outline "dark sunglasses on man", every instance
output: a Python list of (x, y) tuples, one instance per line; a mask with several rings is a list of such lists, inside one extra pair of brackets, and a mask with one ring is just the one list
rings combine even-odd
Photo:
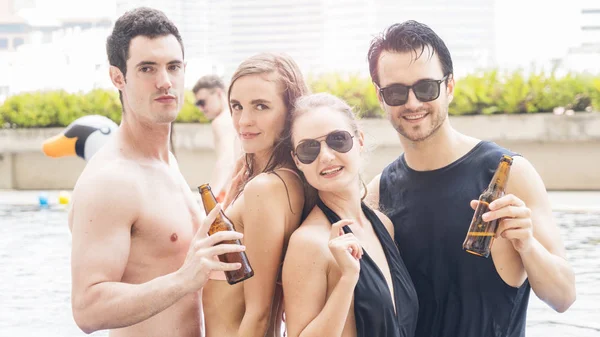
[(203, 108), (205, 106), (206, 102), (204, 99), (200, 99), (196, 101), (195, 104), (196, 107)]
[(424, 102), (432, 101), (438, 98), (440, 94), (441, 83), (445, 81), (449, 76), (448, 74), (439, 80), (425, 79), (417, 82), (410, 86), (408, 86), (401, 84), (393, 84), (383, 88), (379, 88), (380, 95), (388, 106), (401, 106), (407, 103), (409, 95), (409, 90), (412, 89), (415, 96), (419, 101)]
[[(321, 142), (325, 141), (328, 147), (333, 150), (340, 153), (346, 153), (352, 149), (353, 145), (353, 136), (347, 131), (341, 130), (337, 130), (326, 135), (315, 139), (307, 139), (300, 142), (294, 152), (299, 161), (304, 164), (310, 164), (316, 160), (321, 150)], [(326, 138), (323, 141), (322, 138)]]

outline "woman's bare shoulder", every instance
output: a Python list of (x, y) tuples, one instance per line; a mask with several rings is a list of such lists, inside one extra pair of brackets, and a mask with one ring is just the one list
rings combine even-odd
[(279, 197), (278, 193), (282, 193), (285, 194), (285, 186), (287, 186), (289, 191), (291, 191), (304, 194), (303, 193), (302, 185), (297, 183), (293, 182), (291, 177), (284, 175), (279, 172), (275, 174), (271, 172), (266, 172), (264, 173), (260, 173), (249, 181), (244, 188), (244, 194), (247, 194), (248, 191), (253, 192), (272, 192), (275, 197)]
[(245, 199), (252, 198), (260, 198), (260, 202), (267, 202), (274, 207), (284, 207), (285, 210), (294, 210), (291, 212), (301, 214), (304, 203), (304, 191), (302, 183), (297, 177), (294, 177), (292, 173), (288, 173), (284, 171), (279, 171), (275, 173), (270, 172), (266, 173), (262, 173), (251, 179), (244, 188), (244, 195)]
[(301, 247), (304, 246), (309, 246), (316, 250), (328, 250), (328, 245), (331, 225), (320, 210), (316, 207), (315, 207), (297, 229), (292, 233), (290, 240), (290, 246), (293, 244)]

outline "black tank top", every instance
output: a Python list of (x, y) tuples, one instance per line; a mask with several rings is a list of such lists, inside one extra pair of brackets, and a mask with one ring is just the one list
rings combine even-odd
[[(382, 246), (389, 267), (394, 289), (394, 301), (396, 305), (396, 312), (394, 312), (394, 305), (388, 285), (380, 269), (365, 250), (360, 262), (360, 272), (358, 281), (354, 291), (354, 311), (356, 323), (357, 337), (413, 337), (416, 325), (418, 309), (418, 301), (414, 287), (396, 246), (388, 231), (375, 213), (363, 203), (362, 209), (373, 228)], [(338, 215), (331, 210), (320, 199), (316, 202), (331, 224), (341, 220)], [(353, 233), (347, 225), (343, 227), (344, 233)]]
[(399, 246), (400, 252), (415, 286), (419, 300), (419, 316), (416, 333), (420, 337), (501, 337), (525, 336), (526, 314), (530, 290), (528, 279), (518, 289), (507, 285), (497, 273), (492, 258), (482, 258), (463, 251), (462, 245), (474, 212), (470, 205), (470, 200), (476, 200), (488, 185), (503, 154), (517, 155), (493, 143), (482, 141), (464, 156), (446, 167), (431, 171), (415, 171), (408, 166), (403, 155), (384, 169), (380, 181), (380, 208), (394, 223), (395, 239)]

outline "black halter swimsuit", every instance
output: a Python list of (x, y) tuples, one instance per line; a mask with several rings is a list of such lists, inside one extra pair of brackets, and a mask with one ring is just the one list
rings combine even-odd
[[(416, 326), (418, 310), (417, 295), (410, 277), (397, 248), (389, 233), (374, 211), (362, 203), (362, 209), (374, 230), (384, 251), (392, 279), (394, 292), (394, 300), (393, 304), (389, 287), (381, 270), (365, 250), (360, 262), (360, 270), (359, 279), (354, 290), (354, 310), (358, 337), (413, 337)], [(339, 216), (326, 206), (322, 201), (318, 199), (318, 206), (332, 224), (341, 220)], [(353, 233), (347, 225), (343, 227), (344, 233)], [(394, 311), (394, 303), (396, 304), (396, 311)]]

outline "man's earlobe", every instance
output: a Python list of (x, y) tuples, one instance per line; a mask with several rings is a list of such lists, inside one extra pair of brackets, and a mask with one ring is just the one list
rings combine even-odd
[(381, 95), (380, 97), (380, 92), (378, 86), (374, 83), (372, 83), (374, 87), (378, 101), (381, 103), (382, 99)]
[(385, 103), (382, 98), (378, 87), (374, 82), (373, 84), (375, 88), (376, 94), (380, 107), (384, 112), (385, 110)]
[(109, 71), (109, 73), (111, 80), (117, 89), (122, 90), (124, 90), (123, 89), (125, 85), (125, 78), (123, 74), (120, 69), (114, 66), (110, 66)]
[(451, 96), (452, 98), (455, 87), (456, 82), (455, 84), (454, 76), (451, 74), (447, 80), (447, 85), (446, 83), (448, 97), (450, 98), (450, 102), (451, 100)]

